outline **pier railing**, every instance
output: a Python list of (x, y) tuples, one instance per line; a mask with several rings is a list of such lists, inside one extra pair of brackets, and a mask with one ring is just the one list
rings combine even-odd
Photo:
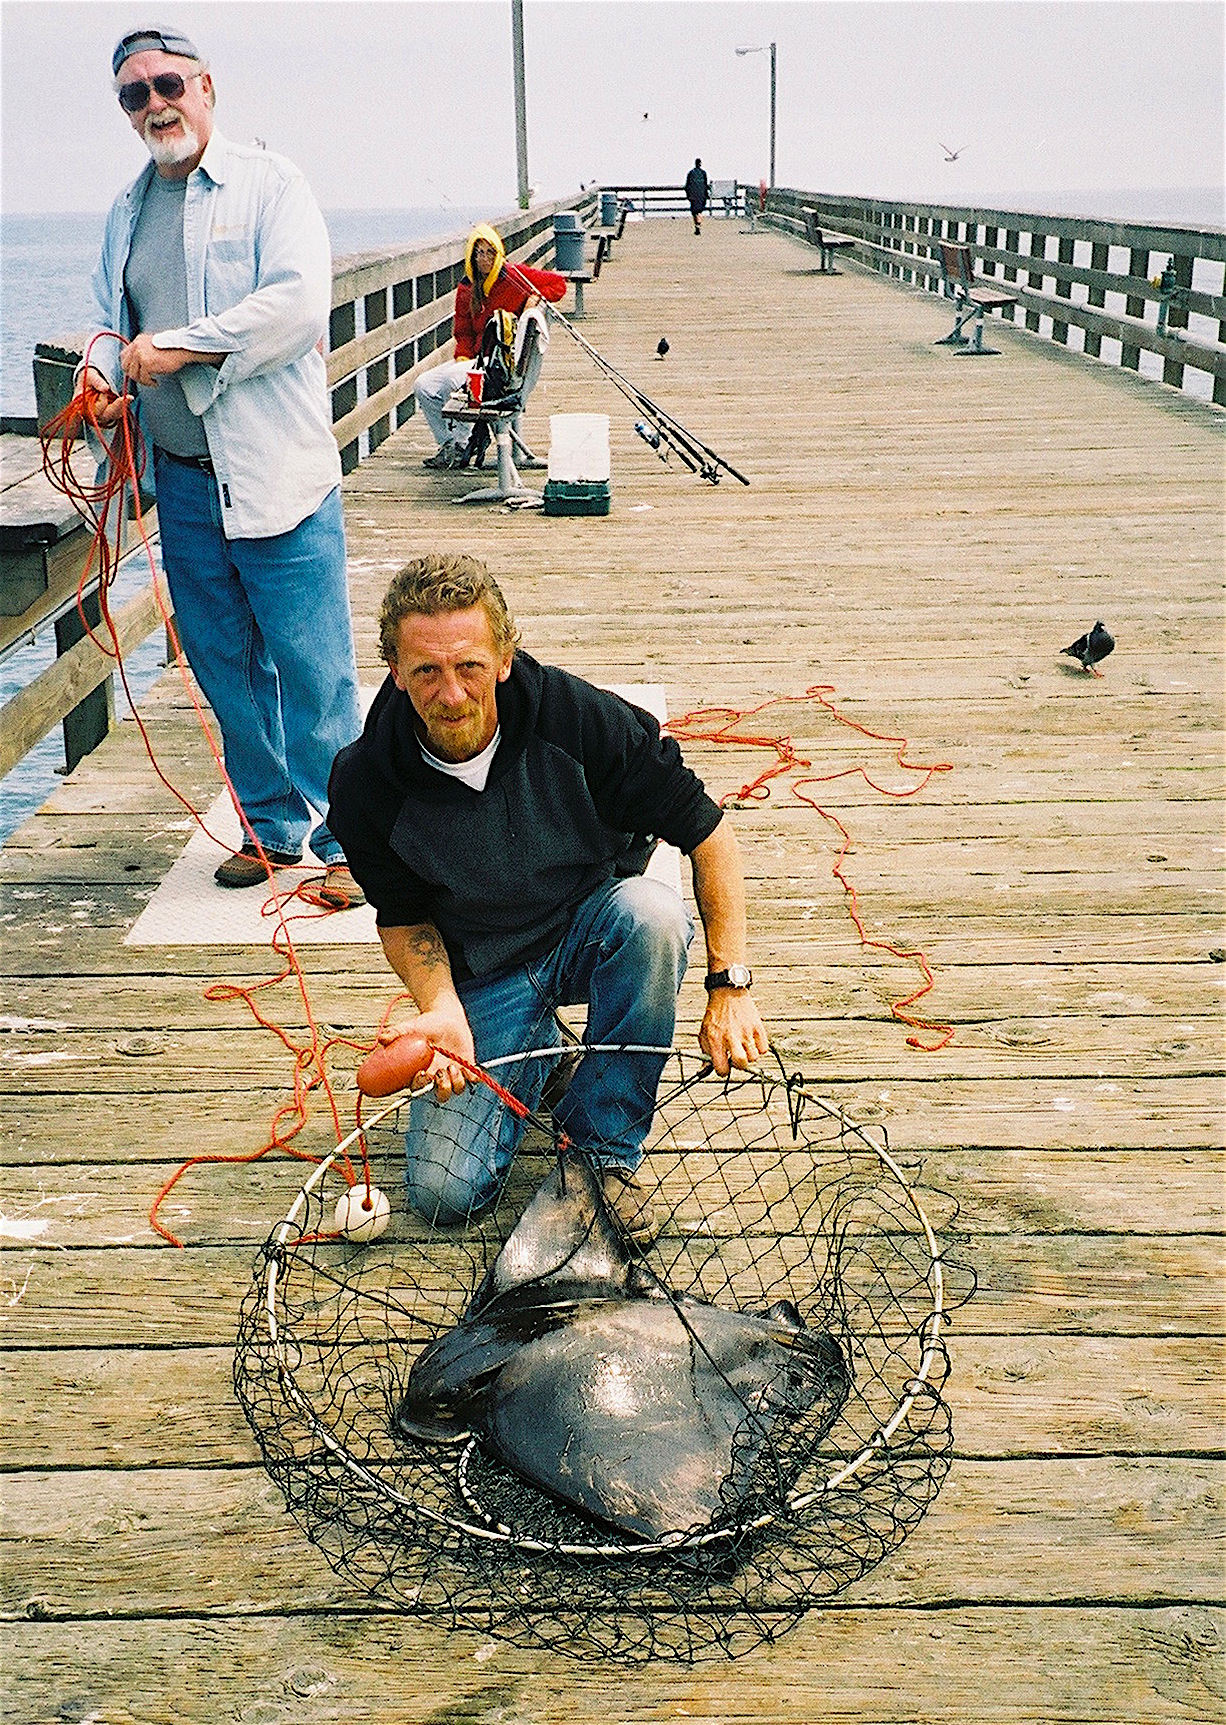
[[(4, 522), (0, 524), (0, 659), (55, 624), (58, 657), (0, 708), (0, 775), (6, 772), (58, 724), (63, 724), (68, 767), (103, 740), (114, 718), (113, 657), (102, 650), (79, 624), (75, 593), (91, 547), (87, 529), (63, 518), (70, 513), (48, 495), (44, 481), (33, 484), (37, 460), (26, 460), (31, 483), (19, 498), (17, 485), (4, 489)], [(333, 425), (346, 474), (414, 413), (413, 383), (450, 337), (455, 289), (462, 273), (466, 231), (434, 243), (336, 259), (326, 361)], [(555, 213), (575, 209), (585, 221), (597, 210), (596, 191), (492, 218), (515, 262), (552, 262)], [(85, 338), (64, 337), (37, 345), (34, 362), (38, 423), (42, 426), (69, 401)], [(117, 621), (123, 632), (121, 651), (130, 652), (162, 623), (151, 581), (126, 607)], [(83, 605), (91, 624), (98, 624), (97, 574), (84, 586)]]
[[(606, 192), (615, 191), (619, 199), (638, 215), (644, 217), (689, 215), (689, 205), (682, 185), (654, 185), (622, 185), (602, 188)], [(719, 215), (736, 215), (740, 210), (749, 189), (744, 183), (735, 180), (721, 181), (712, 179), (709, 212)]]
[(941, 294), (942, 276), (938, 247), (942, 241), (970, 245), (977, 276), (1002, 284), (1018, 303), (992, 315), (1100, 361), (1115, 363), (1174, 388), (1226, 406), (1226, 230), (1170, 224), (1137, 224), (1053, 214), (836, 197), (789, 188), (770, 191), (760, 221), (805, 238), (811, 212), (821, 228), (853, 237), (858, 244), (848, 256), (906, 286)]

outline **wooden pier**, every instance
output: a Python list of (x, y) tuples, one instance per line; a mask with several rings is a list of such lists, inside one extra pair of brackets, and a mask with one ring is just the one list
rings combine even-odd
[[(4, 1322), (3, 1719), (13, 1725), (324, 1725), (658, 1725), (663, 1722), (1207, 1725), (1224, 1717), (1223, 985), (1223, 427), (1221, 410), (990, 323), (998, 357), (967, 358), (934, 344), (950, 327), (945, 305), (853, 266), (819, 276), (811, 247), (735, 220), (632, 222), (587, 298), (584, 338), (753, 481), (708, 486), (634, 436), (632, 410), (558, 329), (527, 422), (543, 451), (551, 411), (612, 414), (613, 512), (604, 520), (454, 505), (477, 476), (425, 472), (426, 428), (414, 418), (345, 479), (354, 608), (363, 681), (378, 681), (374, 616), (389, 573), (407, 557), (436, 547), (476, 551), (499, 573), (531, 651), (598, 681), (661, 683), (671, 711), (753, 705), (828, 684), (848, 718), (907, 743), (909, 761), (951, 765), (912, 799), (885, 799), (851, 776), (814, 791), (853, 835), (846, 866), (870, 937), (926, 953), (936, 981), (922, 1008), (956, 1032), (940, 1053), (912, 1048), (889, 1003), (917, 986), (916, 966), (861, 946), (833, 874), (839, 834), (786, 788), (733, 814), (750, 876), (753, 961), (765, 1016), (790, 1061), (857, 1119), (887, 1123), (892, 1143), (960, 1204), (961, 1250), (979, 1285), (950, 1332), (955, 1458), (946, 1486), (910, 1540), (779, 1644), (735, 1662), (631, 1668), (569, 1661), (387, 1611), (340, 1581), (285, 1512), (231, 1393), (232, 1338), (257, 1249), (303, 1176), (288, 1158), (192, 1170), (166, 1209), (187, 1250), (165, 1247), (146, 1222), (156, 1192), (186, 1156), (257, 1149), (292, 1080), (285, 1049), (236, 1002), (203, 998), (213, 981), (255, 982), (279, 968), (267, 946), (126, 946), (123, 938), (188, 838), (188, 816), (155, 776), (133, 723), (122, 724), (3, 849), (5, 1152), (0, 1309)], [(317, 944), (303, 953), (315, 1013), (332, 1031), (369, 1036), (393, 981), (375, 945)], [(912, 786), (891, 745), (850, 732), (808, 701), (758, 716), (752, 728), (788, 733), (818, 775), (864, 765), (881, 786)], [(161, 769), (200, 807), (219, 789), (182, 686), (168, 674), (145, 705)], [(703, 746), (689, 756), (720, 793), (757, 776), (762, 754)], [(1059, 651), (1101, 616), (1118, 644), (1096, 678)], [(684, 984), (682, 1037), (693, 1040), (703, 994), (696, 974)], [(304, 1141), (325, 1149), (331, 1128), (321, 1110)], [(276, 1016), (301, 1025), (291, 990), (279, 990)]]

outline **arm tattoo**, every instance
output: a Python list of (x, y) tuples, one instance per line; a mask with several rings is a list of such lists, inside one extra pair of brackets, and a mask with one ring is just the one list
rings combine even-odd
[(427, 925), (422, 925), (413, 931), (408, 942), (410, 954), (414, 962), (429, 970), (433, 970), (449, 964), (445, 947), (436, 929)]

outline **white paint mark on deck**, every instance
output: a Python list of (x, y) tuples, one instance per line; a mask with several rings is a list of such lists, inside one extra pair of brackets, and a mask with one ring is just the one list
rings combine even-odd
[(29, 1240), (37, 1238), (47, 1231), (50, 1223), (48, 1218), (9, 1218), (0, 1213), (0, 1238), (16, 1240)]

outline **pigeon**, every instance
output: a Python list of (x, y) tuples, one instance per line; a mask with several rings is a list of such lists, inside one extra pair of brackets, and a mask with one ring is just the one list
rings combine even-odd
[(657, 357), (662, 360), (669, 350), (670, 345), (667, 339), (662, 337), (659, 341), (656, 349)]
[(1083, 635), (1063, 650), (1063, 653), (1078, 660), (1085, 670), (1097, 676), (1102, 674), (1095, 670), (1095, 666), (1112, 652), (1115, 641), (1100, 619), (1088, 633)]

